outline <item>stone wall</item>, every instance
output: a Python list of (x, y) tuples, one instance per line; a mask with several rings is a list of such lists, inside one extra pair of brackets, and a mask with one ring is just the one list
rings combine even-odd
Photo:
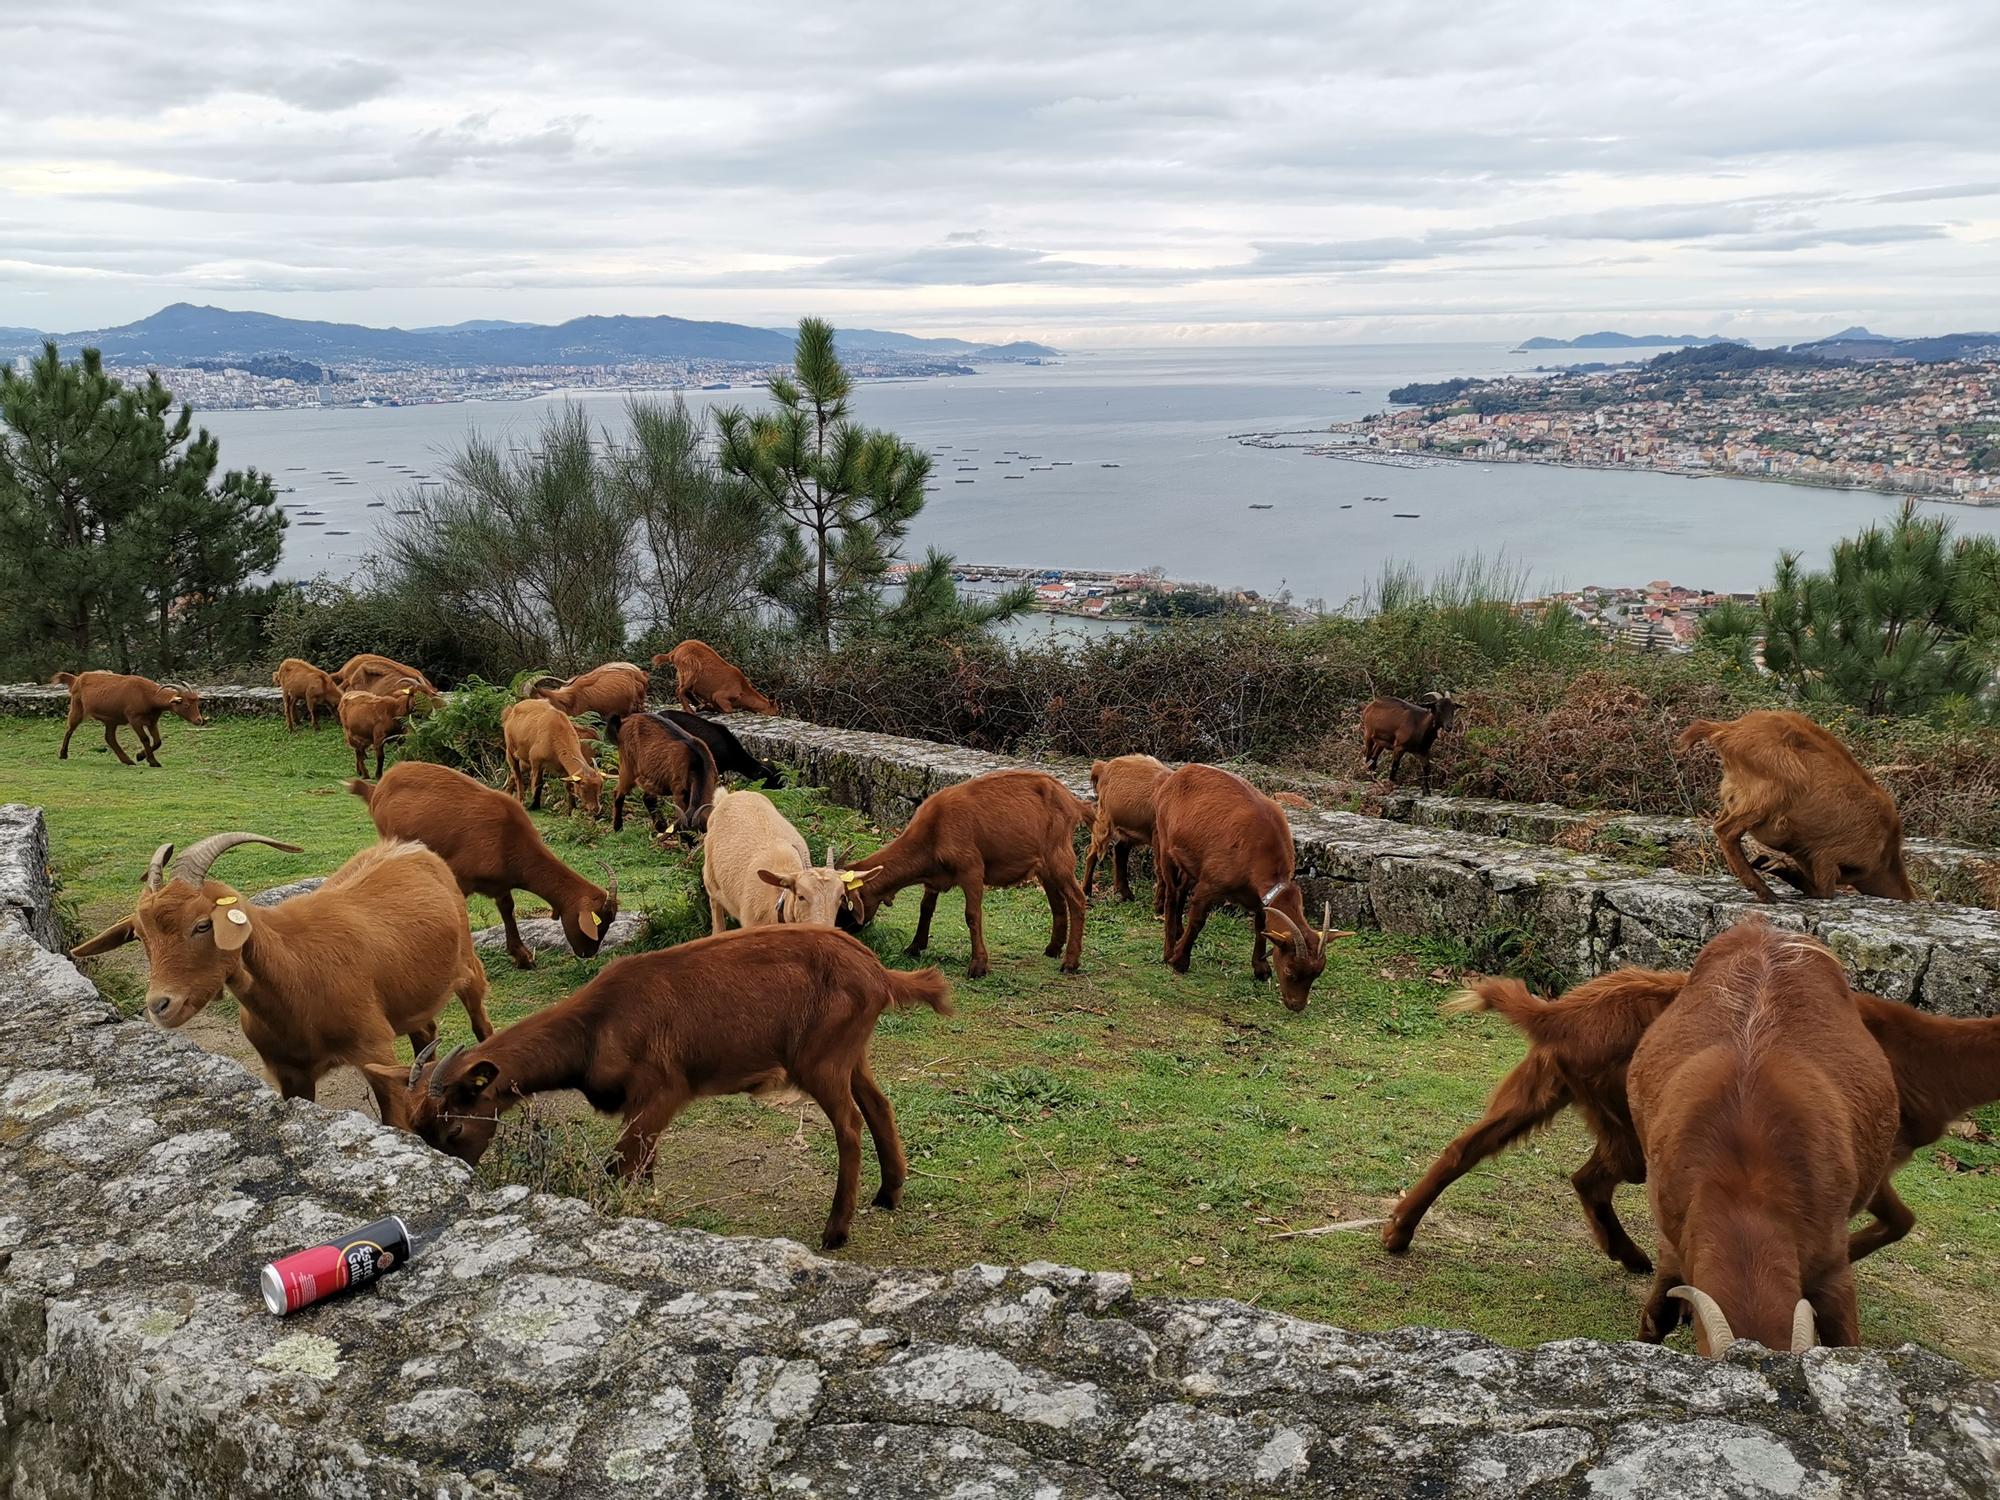
[[(1710, 936), (1758, 910), (1779, 925), (1815, 933), (1843, 960), (1857, 986), (1950, 1015), (2000, 1013), (2000, 912), (1935, 903), (1900, 903), (1856, 896), (1758, 906), (1731, 876), (1693, 876), (1561, 847), (1343, 813), (1291, 812), (1300, 880), (1312, 910), (1331, 900), (1336, 925), (1474, 942), (1504, 927), (1528, 929), (1579, 974), (1625, 965), (1685, 966)], [(902, 823), (930, 791), (1023, 762), (959, 747), (739, 714), (728, 722), (760, 757), (795, 767), (804, 781), (888, 823)], [(1038, 763), (1088, 797), (1088, 764), (1076, 760)]]
[[(1885, 1499), (2000, 1495), (2000, 1389), (1917, 1348), (1773, 1355), (1742, 1345), (1722, 1364), (1636, 1344), (1567, 1341), (1514, 1351), (1466, 1333), (1420, 1329), (1360, 1335), (1227, 1302), (1136, 1299), (1127, 1276), (1044, 1265), (888, 1271), (820, 1257), (789, 1241), (734, 1239), (599, 1215), (577, 1201), (473, 1186), (465, 1168), (362, 1116), (279, 1099), (235, 1064), (112, 1011), (70, 964), (29, 939), (29, 924), (0, 923), (0, 1492), (30, 1500), (242, 1496), (461, 1497), (817, 1496), (877, 1500), (1140, 1500), (1204, 1496), (1867, 1496)], [(393, 1210), (428, 1234), (418, 1260), (363, 1293), (278, 1321), (263, 1311), (253, 1284), (262, 1261)], [(0, 842), (42, 839), (38, 813), (0, 823)]]
[[(228, 716), (281, 716), (283, 711), (281, 696), (277, 687), (268, 684), (260, 686), (226, 685), (200, 687), (204, 713)], [(69, 696), (67, 688), (57, 685), (33, 684), (0, 684), (0, 715), (25, 715), (63, 718), (67, 715)]]

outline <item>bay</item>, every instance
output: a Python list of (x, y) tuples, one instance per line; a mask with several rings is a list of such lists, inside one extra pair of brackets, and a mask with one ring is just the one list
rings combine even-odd
[[(1819, 560), (1833, 541), (1893, 512), (1894, 497), (1757, 481), (1508, 464), (1397, 468), (1243, 446), (1245, 432), (1318, 428), (1383, 408), (1388, 390), (1407, 381), (1522, 371), (1561, 357), (1484, 345), (1434, 345), (1149, 349), (1077, 353), (1049, 366), (986, 366), (973, 376), (859, 384), (852, 405), (861, 421), (889, 428), (935, 453), (935, 491), (911, 534), (910, 555), (936, 545), (971, 563), (1138, 571), (1157, 566), (1173, 577), (1340, 605), (1362, 593), (1389, 559), (1438, 570), (1470, 551), (1501, 555), (1530, 575), (1530, 591), (1667, 578), (1690, 586), (1744, 591), (1766, 583), (1782, 548)], [(475, 429), (525, 451), (554, 401), (575, 400), (613, 440), (624, 433), (625, 394), (588, 392), (520, 402), (197, 414), (221, 440), (224, 464), (271, 471), (295, 510), (279, 574), (348, 576), (367, 562), (376, 524), (409, 501), (419, 475), (440, 478), (447, 455)], [(1929, 504), (1966, 531), (2000, 534), (2000, 510)], [(763, 404), (761, 388), (682, 393), (693, 407)]]

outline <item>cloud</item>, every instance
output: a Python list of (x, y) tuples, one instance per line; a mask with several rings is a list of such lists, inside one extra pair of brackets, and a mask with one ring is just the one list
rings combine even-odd
[(400, 79), (399, 71), (385, 63), (367, 62), (350, 58), (289, 72), (269, 83), (261, 92), (311, 111), (338, 111), (387, 95)]

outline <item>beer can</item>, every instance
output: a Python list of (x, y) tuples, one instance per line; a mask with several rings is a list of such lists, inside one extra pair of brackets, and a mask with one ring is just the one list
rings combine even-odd
[(402, 1217), (390, 1216), (364, 1226), (336, 1240), (290, 1254), (262, 1267), (259, 1287), (269, 1312), (280, 1317), (367, 1283), (405, 1264), (412, 1253), (411, 1236)]

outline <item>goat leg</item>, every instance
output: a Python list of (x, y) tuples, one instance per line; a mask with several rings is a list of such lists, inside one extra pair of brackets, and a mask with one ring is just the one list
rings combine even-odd
[(534, 967), (534, 954), (525, 944), (518, 931), (512, 891), (497, 894), (493, 899), (502, 919), (507, 950), (515, 966), (521, 969), (530, 969)]
[(1639, 1341), (1658, 1344), (1664, 1341), (1691, 1312), (1686, 1303), (1669, 1295), (1672, 1289), (1683, 1282), (1677, 1265), (1663, 1263), (1658, 1269), (1642, 1313), (1638, 1335)]
[(136, 763), (126, 753), (118, 740), (115, 724), (107, 722), (105, 726), (105, 737), (108, 745), (121, 763), (129, 766)]
[(1859, 1316), (1856, 1288), (1850, 1263), (1842, 1261), (1815, 1284), (1805, 1289), (1806, 1299), (1812, 1306), (1820, 1344), (1829, 1347), (1851, 1347), (1860, 1344)]
[(1775, 895), (1747, 859), (1741, 841), (1748, 826), (1725, 815), (1717, 820), (1714, 830), (1718, 845), (1728, 867), (1744, 887), (1750, 891), (1762, 902), (1775, 903)]
[(1267, 940), (1265, 910), (1260, 901), (1252, 910), (1254, 936), (1252, 969), (1253, 979), (1259, 982), (1268, 981), (1271, 975), (1271, 967), (1267, 953)]
[(965, 918), (970, 941), (971, 952), (967, 977), (974, 979), (985, 977), (990, 970), (989, 957), (983, 934), (983, 881), (976, 877), (969, 877), (962, 883), (965, 905)]
[(72, 736), (84, 717), (76, 707), (72, 706), (58, 756), (58, 760), (67, 760)]
[(905, 950), (907, 956), (920, 956), (929, 943), (931, 925), (938, 898), (939, 892), (927, 886), (920, 903), (919, 920), (911, 942)]
[(858, 1195), (862, 1114), (853, 1093), (851, 1072), (830, 1076), (824, 1067), (808, 1076), (795, 1079), (816, 1100), (834, 1128), (838, 1150), (838, 1178), (833, 1202), (822, 1236), (822, 1247), (828, 1250), (840, 1249), (847, 1242)]
[(1549, 1122), (1571, 1103), (1570, 1091), (1545, 1054), (1531, 1051), (1499, 1084), (1489, 1100), (1484, 1116), (1448, 1144), (1424, 1176), (1398, 1201), (1382, 1231), (1382, 1244), (1390, 1253), (1406, 1251), (1422, 1219), (1444, 1190), (1473, 1168)]
[(1178, 973), (1185, 975), (1190, 968), (1192, 951), (1204, 927), (1213, 903), (1208, 891), (1197, 885), (1188, 902), (1180, 939), (1169, 965)]
[(1058, 868), (1058, 883), (1070, 908), (1071, 919), (1060, 970), (1067, 973), (1079, 972), (1086, 920), (1087, 905), (1080, 886), (1068, 869)]
[(1857, 1261), (1906, 1236), (1916, 1221), (1916, 1216), (1896, 1191), (1890, 1177), (1885, 1176), (1867, 1207), (1874, 1220), (1852, 1235), (1849, 1242), (1848, 1257), (1850, 1262)]
[(1634, 1274), (1644, 1274), (1653, 1270), (1653, 1262), (1630, 1238), (1616, 1214), (1613, 1198), (1616, 1188), (1623, 1182), (1637, 1179), (1618, 1165), (1600, 1141), (1588, 1159), (1571, 1177), (1572, 1186), (1582, 1204), (1593, 1236), (1602, 1251)]
[(616, 1147), (619, 1174), (627, 1183), (642, 1180), (652, 1168), (659, 1136), (685, 1103), (689, 1095), (684, 1087), (664, 1087), (628, 1115)]
[(893, 1211), (899, 1206), (907, 1176), (907, 1165), (900, 1139), (891, 1102), (878, 1086), (865, 1059), (852, 1076), (851, 1089), (875, 1144), (881, 1175), (881, 1187), (872, 1202), (877, 1207)]

